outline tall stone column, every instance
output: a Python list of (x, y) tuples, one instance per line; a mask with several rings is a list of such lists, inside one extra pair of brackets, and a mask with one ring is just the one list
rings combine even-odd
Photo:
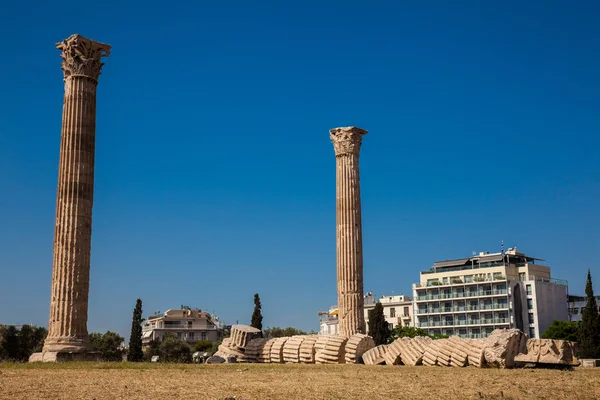
[(109, 55), (111, 46), (88, 39), (76, 34), (57, 44), (57, 48), (62, 51), (62, 66), (65, 90), (63, 110), (54, 241), (54, 251), (49, 326), (43, 352), (64, 353), (81, 353), (88, 351), (88, 338), (87, 325), (93, 197), (96, 115), (96, 89), (102, 65), (101, 58)]
[(349, 336), (356, 333), (365, 333), (363, 283), (362, 227), (359, 174), (359, 153), (363, 136), (368, 131), (355, 127), (343, 127), (330, 130), (330, 137), (334, 147), (336, 159), (336, 214), (337, 272), (338, 307), (339, 334)]

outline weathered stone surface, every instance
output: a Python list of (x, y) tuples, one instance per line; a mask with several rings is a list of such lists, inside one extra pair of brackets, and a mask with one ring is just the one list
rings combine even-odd
[(426, 348), (423, 354), (422, 364), (428, 366), (433, 366), (437, 365), (438, 349), (438, 345), (440, 344), (440, 340), (433, 340)]
[(349, 364), (362, 363), (362, 355), (368, 350), (375, 347), (375, 343), (373, 339), (369, 336), (362, 334), (358, 333), (351, 336), (348, 340), (345, 346), (345, 362)]
[(214, 355), (210, 357), (206, 360), (206, 364), (218, 364), (225, 363), (226, 361), (226, 359), (222, 357), (215, 354), (216, 355)]
[(402, 364), (401, 356), (402, 350), (410, 339), (411, 338), (400, 338), (396, 340), (387, 346), (386, 352), (384, 358), (386, 365), (398, 365)]
[(232, 345), (232, 341), (227, 341), (224, 339), (222, 343), (218, 348), (216, 353), (214, 355), (224, 358), (228, 362), (233, 362), (229, 360), (233, 357), (237, 360), (235, 361), (246, 362), (247, 360), (244, 352)]
[(319, 364), (339, 364), (345, 362), (345, 346), (349, 338), (339, 335), (341, 336), (328, 336), (323, 347), (317, 350), (315, 356), (315, 362)]
[(427, 346), (431, 343), (432, 339), (429, 337), (418, 336), (413, 338), (408, 341), (400, 343), (401, 351), (401, 360), (403, 364), (412, 366), (421, 365), (423, 355)]
[(283, 355), (283, 349), (285, 344), (289, 338), (290, 337), (281, 337), (275, 339), (271, 348), (270, 357), (270, 362), (273, 363), (282, 363), (284, 362)]
[(468, 362), (470, 366), (481, 367), (486, 367), (485, 360), (485, 344), (486, 344), (484, 339), (474, 339), (469, 342), (469, 347), (467, 351), (468, 353)]
[(283, 361), (286, 363), (300, 363), (300, 348), (306, 337), (307, 336), (296, 335), (298, 336), (293, 336), (286, 341), (283, 348)]
[[(258, 338), (250, 341), (247, 346), (245, 350), (245, 354), (248, 362), (258, 362), (259, 355), (259, 351), (263, 348), (268, 339), (264, 338)], [(270, 348), (269, 351), (270, 353)]]
[(577, 352), (577, 343), (563, 340), (543, 339), (528, 339), (525, 353), (519, 353), (514, 359), (515, 362), (524, 363), (533, 363), (563, 365), (579, 365), (579, 361), (574, 357)]
[(363, 284), (362, 220), (361, 211), (359, 168), (359, 152), (363, 136), (368, 131), (355, 127), (343, 127), (330, 130), (330, 137), (334, 147), (336, 159), (336, 232), (337, 254), (337, 277), (339, 334), (344, 337), (348, 337), (356, 333), (365, 333), (365, 324), (363, 310), (364, 303)]
[(449, 344), (450, 342), (452, 347), (451, 360), (451, 367), (464, 367), (468, 365), (468, 351), (470, 343), (470, 339), (463, 339), (457, 336), (453, 336), (449, 338)]
[(587, 368), (596, 368), (600, 367), (600, 359), (581, 359), (580, 362), (581, 362), (581, 366)]
[(271, 338), (266, 341), (262, 347), (259, 347), (257, 361), (260, 363), (270, 363), (271, 361), (271, 349), (276, 340), (275, 338)]
[(315, 363), (315, 355), (316, 351), (315, 349), (315, 345), (318, 339), (318, 335), (307, 335), (304, 339), (300, 347), (300, 352), (299, 359), (301, 363), (306, 363), (311, 364)]
[(64, 98), (55, 224), (50, 312), (48, 335), (44, 343), (43, 353), (57, 353), (59, 359), (64, 354), (85, 352), (89, 350), (87, 327), (91, 242), (96, 122), (96, 87), (102, 64), (101, 58), (109, 55), (111, 46), (87, 39), (79, 35), (73, 35), (56, 46), (61, 51), (65, 93)]
[(85, 361), (98, 362), (102, 361), (102, 355), (98, 352), (40, 352), (38, 353), (34, 353), (29, 357), (29, 362), (56, 362), (79, 361)]
[(436, 343), (437, 351), (437, 357), (436, 361), (437, 365), (444, 366), (450, 366), (451, 361), (451, 357), (452, 351), (449, 345), (449, 339), (440, 339), (433, 341)]
[(363, 363), (367, 365), (376, 365), (385, 363), (385, 353), (386, 355), (388, 345), (384, 344), (375, 347), (365, 352), (362, 357)]
[(257, 338), (260, 338), (262, 334), (261, 330), (255, 328), (247, 325), (233, 325), (231, 328), (231, 344), (236, 347), (240, 349), (245, 349), (250, 341)]
[(519, 329), (496, 329), (485, 339), (485, 347), (484, 354), (487, 366), (505, 368), (510, 368), (514, 367), (514, 359), (517, 354), (525, 352), (527, 340), (525, 335)]

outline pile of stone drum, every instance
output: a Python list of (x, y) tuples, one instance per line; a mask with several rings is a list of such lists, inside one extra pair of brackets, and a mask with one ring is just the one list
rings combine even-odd
[(233, 325), (231, 331), (231, 337), (224, 339), (217, 352), (206, 362), (243, 362), (276, 363), (338, 364), (345, 363), (360, 363), (364, 352), (376, 346), (373, 339), (367, 335), (357, 334), (348, 337), (333, 335), (301, 335), (268, 339), (260, 338), (260, 330), (244, 325)]
[(217, 352), (208, 362), (246, 362), (269, 363), (344, 364), (392, 365), (466, 367), (466, 366), (508, 368), (530, 364), (579, 365), (576, 355), (576, 344), (568, 341), (545, 339), (528, 339), (524, 333), (517, 329), (504, 329), (494, 330), (486, 339), (465, 339), (455, 336), (445, 339), (434, 340), (429, 337), (401, 338), (390, 344), (377, 346), (371, 337), (361, 334), (356, 334), (349, 337), (337, 335), (302, 335), (267, 339), (260, 337), (261, 332), (257, 329), (244, 325), (233, 325), (231, 332), (231, 337), (224, 339)]
[(576, 344), (572, 342), (548, 339), (527, 339), (526, 335), (518, 329), (500, 329), (493, 331), (486, 339), (465, 339), (455, 336), (445, 339), (433, 340), (428, 337), (401, 338), (388, 345), (380, 345), (365, 352), (362, 357), (365, 364), (374, 365), (380, 364), (393, 365), (414, 365), (460, 367), (470, 366), (481, 367), (511, 368), (530, 364), (579, 365), (575, 357), (576, 351)]

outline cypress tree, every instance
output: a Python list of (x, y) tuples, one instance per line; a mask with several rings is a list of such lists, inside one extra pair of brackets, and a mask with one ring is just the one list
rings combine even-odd
[(578, 358), (583, 359), (587, 358), (594, 359), (600, 358), (600, 317), (598, 311), (598, 307), (594, 295), (591, 276), (589, 268), (586, 285), (587, 304), (582, 313), (582, 320), (580, 323), (578, 331), (578, 337), (579, 353)]
[(140, 362), (143, 360), (142, 341), (142, 300), (137, 298), (135, 309), (134, 307), (132, 322), (127, 360), (131, 362)]
[(368, 326), (369, 330), (369, 334), (374, 340), (376, 345), (385, 344), (387, 343), (391, 335), (390, 329), (385, 317), (382, 304), (379, 302), (377, 302), (374, 308), (368, 312), (369, 317)]
[(262, 331), (262, 322), (263, 318), (261, 312), (261, 303), (260, 298), (258, 293), (254, 294), (254, 309), (251, 320), (251, 326)]

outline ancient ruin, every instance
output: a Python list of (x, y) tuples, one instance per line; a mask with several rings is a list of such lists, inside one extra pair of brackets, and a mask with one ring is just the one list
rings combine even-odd
[(376, 346), (372, 338), (363, 334), (357, 334), (347, 337), (340, 335), (301, 335), (268, 339), (257, 337), (254, 328), (241, 325), (233, 325), (231, 338), (224, 339), (215, 356), (208, 359), (206, 363), (237, 362), (329, 364), (348, 364), (363, 363), (367, 365), (402, 365), (415, 366), (419, 365), (462, 368), (469, 366), (481, 368), (511, 368), (541, 364), (571, 367), (580, 364), (575, 357), (577, 350), (576, 343), (567, 341), (544, 339), (527, 339), (523, 333), (516, 329), (496, 329), (487, 338), (477, 339), (467, 339), (456, 336), (435, 340), (427, 336), (408, 337), (400, 338), (389, 344)]
[(577, 343), (564, 340), (542, 339), (528, 339), (526, 347), (526, 352), (518, 354), (514, 359), (514, 362), (530, 364), (543, 364), (560, 365), (573, 366), (581, 364), (575, 356), (577, 353)]
[(355, 127), (341, 127), (330, 130), (330, 137), (334, 146), (336, 161), (336, 213), (337, 277), (339, 334), (348, 337), (356, 333), (366, 333), (363, 311), (364, 304), (363, 281), (362, 227), (361, 212), (359, 168), (359, 154), (363, 135), (368, 131)]
[(57, 44), (57, 48), (61, 51), (65, 93), (63, 110), (54, 241), (54, 251), (49, 326), (42, 353), (34, 353), (29, 361), (58, 361), (64, 359), (85, 359), (88, 348), (87, 324), (93, 199), (96, 114), (96, 89), (102, 66), (101, 58), (109, 56), (111, 46), (88, 39), (76, 34)]

